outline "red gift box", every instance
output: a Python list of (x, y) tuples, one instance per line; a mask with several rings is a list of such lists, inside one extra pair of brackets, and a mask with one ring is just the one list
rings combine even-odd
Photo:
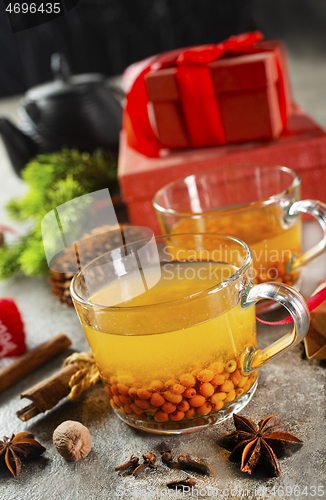
[(326, 191), (324, 187), (326, 175), (326, 132), (316, 123), (299, 107), (294, 107), (293, 112), (285, 129), (277, 141), (264, 141), (245, 143), (208, 148), (196, 149), (175, 152), (171, 151), (161, 158), (150, 158), (137, 152), (127, 144), (126, 133), (122, 132), (120, 144), (118, 174), (122, 196), (127, 205), (130, 221), (136, 225), (149, 227), (157, 234), (161, 233), (152, 203), (152, 199), (157, 190), (173, 180), (199, 172), (222, 166), (242, 165), (255, 164), (283, 165), (293, 169), (299, 174), (302, 180), (302, 199), (309, 198), (318, 199), (326, 203)]
[(286, 58), (283, 46), (279, 41), (257, 42), (263, 38), (258, 31), (233, 37), (217, 45), (210, 45), (172, 51), (133, 65), (124, 76), (124, 85), (132, 88), (127, 96), (124, 122), (128, 144), (139, 152), (152, 157), (159, 156), (162, 148), (176, 149), (201, 147), (253, 140), (278, 138), (284, 128), (291, 113), (291, 91)]

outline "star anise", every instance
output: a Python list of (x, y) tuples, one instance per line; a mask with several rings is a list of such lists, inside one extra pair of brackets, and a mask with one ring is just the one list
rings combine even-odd
[(34, 435), (24, 432), (19, 432), (21, 433), (11, 435), (11, 438), (4, 436), (4, 441), (0, 441), (0, 459), (5, 461), (6, 465), (14, 477), (18, 476), (21, 470), (21, 461), (26, 459), (35, 458), (41, 455), (46, 449), (38, 442), (34, 439)]
[(240, 415), (233, 414), (236, 431), (216, 441), (219, 445), (232, 452), (229, 458), (232, 462), (241, 460), (241, 465), (240, 470), (251, 474), (262, 458), (264, 466), (270, 475), (277, 477), (281, 475), (281, 471), (278, 459), (283, 456), (289, 456), (302, 447), (303, 441), (288, 432), (288, 427), (282, 424), (282, 417), (281, 413), (270, 416), (259, 422), (258, 427), (250, 420)]

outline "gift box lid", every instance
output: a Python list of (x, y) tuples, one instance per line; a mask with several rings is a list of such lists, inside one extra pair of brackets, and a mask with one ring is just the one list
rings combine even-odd
[[(210, 64), (213, 82), (217, 94), (252, 91), (264, 88), (271, 85), (275, 84), (278, 78), (275, 56), (272, 52), (262, 52), (262, 53), (239, 55), (221, 59)], [(175, 76), (177, 68), (169, 68), (156, 71), (152, 71), (145, 77), (149, 99), (151, 102), (179, 100), (179, 92)]]

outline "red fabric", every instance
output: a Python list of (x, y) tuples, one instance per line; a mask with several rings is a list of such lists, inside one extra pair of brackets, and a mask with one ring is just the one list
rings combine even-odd
[(0, 299), (0, 358), (8, 356), (14, 356), (22, 354), (26, 349), (24, 328), (19, 311), (18, 310), (15, 303), (12, 299)]
[[(324, 287), (318, 292), (310, 297), (307, 301), (307, 305), (310, 312), (317, 308), (318, 306), (326, 300), (326, 287)], [(257, 321), (264, 324), (269, 325), (282, 325), (289, 324), (293, 322), (293, 319), (291, 315), (280, 321), (275, 322), (271, 322), (265, 321), (257, 317)]]
[[(190, 48), (182, 51), (172, 51), (149, 59), (145, 68), (142, 60), (139, 64), (139, 73), (133, 68), (134, 81), (130, 91), (127, 96), (127, 101), (124, 113), (124, 128), (127, 133), (127, 141), (129, 146), (148, 157), (159, 157), (162, 146), (152, 128), (148, 113), (148, 97), (145, 80), (145, 76), (149, 72), (171, 67), (177, 67), (176, 78), (180, 96), (182, 108), (191, 147), (198, 147), (206, 145), (225, 144), (226, 141), (210, 70), (208, 64), (219, 59), (228, 53), (240, 54), (270, 51), (269, 49), (262, 48), (254, 45), (263, 39), (263, 35), (257, 31), (231, 37), (227, 40), (216, 45), (207, 45)], [(284, 84), (280, 62), (276, 56), (278, 76), (278, 94), (283, 126), (287, 120), (287, 111)]]

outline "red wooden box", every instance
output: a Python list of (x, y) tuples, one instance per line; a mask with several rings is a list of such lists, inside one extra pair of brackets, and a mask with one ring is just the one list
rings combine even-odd
[(152, 228), (156, 234), (161, 233), (152, 203), (152, 199), (157, 190), (173, 180), (198, 172), (222, 166), (257, 164), (282, 165), (289, 167), (297, 171), (302, 180), (302, 198), (318, 199), (326, 203), (325, 181), (326, 177), (326, 132), (301, 109), (296, 106), (281, 137), (276, 141), (263, 141), (173, 152), (169, 152), (162, 158), (149, 158), (137, 152), (126, 144), (126, 134), (122, 133), (120, 145), (118, 174), (122, 196), (127, 205), (130, 220), (133, 224), (146, 226)]
[[(244, 54), (233, 54), (228, 53), (218, 60), (209, 64), (210, 71), (216, 95), (217, 104), (225, 136), (224, 144), (254, 140), (278, 138), (285, 126), (287, 119), (291, 113), (291, 94), (287, 63), (283, 45), (277, 41), (255, 43), (255, 50), (263, 52)], [(145, 78), (150, 103), (149, 114), (152, 127), (160, 141), (163, 148), (174, 149), (217, 145), (214, 134), (210, 134), (209, 125), (198, 140), (198, 133), (191, 128), (197, 126), (197, 121), (192, 125), (188, 118), (184, 103), (181, 97), (182, 89), (177, 77), (177, 67), (148, 72)], [(210, 123), (203, 115), (202, 122), (198, 126), (205, 130), (205, 122)], [(200, 106), (200, 95), (196, 95), (190, 103), (193, 107), (198, 97)], [(199, 94), (202, 87), (200, 80), (197, 85)], [(190, 79), (195, 77), (190, 71), (187, 75)], [(166, 59), (169, 53), (161, 57)]]

